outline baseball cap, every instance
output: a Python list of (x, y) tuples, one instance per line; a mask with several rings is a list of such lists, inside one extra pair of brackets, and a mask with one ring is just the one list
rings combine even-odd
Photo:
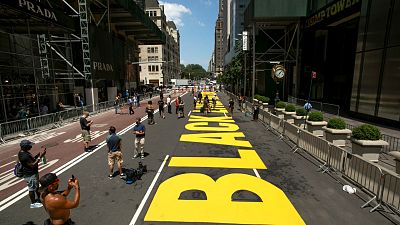
[(39, 179), (39, 182), (41, 186), (40, 187), (39, 191), (43, 191), (43, 190), (47, 189), (48, 186), (58, 181), (59, 181), (59, 180), (56, 174), (54, 173), (50, 173), (46, 174)]
[(28, 146), (32, 147), (34, 144), (34, 143), (28, 140), (22, 140), (20, 143), (20, 147), (28, 147)]

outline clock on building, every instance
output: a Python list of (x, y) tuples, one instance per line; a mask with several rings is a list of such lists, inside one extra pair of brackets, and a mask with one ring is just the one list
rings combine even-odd
[(277, 82), (283, 79), (286, 73), (286, 70), (283, 65), (277, 64), (273, 66), (272, 70), (272, 74), (271, 74), (273, 79)]

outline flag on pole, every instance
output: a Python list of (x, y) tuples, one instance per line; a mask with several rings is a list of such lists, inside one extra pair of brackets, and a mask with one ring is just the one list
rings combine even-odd
[(312, 71), (312, 79), (318, 78), (317, 77), (317, 73), (314, 71)]

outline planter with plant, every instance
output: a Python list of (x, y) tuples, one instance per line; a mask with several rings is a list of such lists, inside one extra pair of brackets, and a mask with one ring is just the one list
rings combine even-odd
[(315, 111), (317, 112), (312, 112), (308, 114), (308, 117), (306, 122), (307, 126), (307, 130), (317, 136), (318, 136), (322, 137), (324, 133), (322, 127), (326, 126), (327, 124), (327, 122), (323, 120), (323, 114), (320, 112)]
[(286, 105), (286, 103), (282, 101), (280, 101), (276, 103), (275, 107), (274, 111), (275, 109), (275, 115), (279, 117), (280, 118), (284, 118), (283, 110), (284, 112)]
[(285, 108), (284, 115), (284, 119), (289, 123), (294, 123), (294, 120), (292, 116), (293, 115), (297, 114), (295, 113), (296, 109), (294, 105), (292, 104), (287, 104)]
[(307, 111), (303, 108), (297, 108), (296, 110), (296, 114), (291, 116), (294, 118), (294, 124), (299, 127), (304, 128), (304, 124), (306, 117)]
[(270, 100), (268, 97), (264, 96), (260, 96), (260, 99), (258, 100), (262, 101), (263, 110), (264, 109), (268, 109), (268, 103)]
[(326, 140), (332, 143), (337, 146), (344, 146), (349, 134), (351, 134), (351, 130), (347, 129), (346, 128), (346, 124), (344, 120), (340, 118), (331, 118), (328, 122), (327, 126), (322, 128), (326, 131), (325, 132)]
[(370, 160), (377, 161), (379, 157), (379, 153), (381, 152), (383, 146), (388, 145), (386, 141), (381, 140), (381, 135), (380, 130), (376, 127), (368, 124), (364, 124), (354, 128), (353, 127), (351, 140), (352, 142), (352, 154), (362, 155), (360, 156), (366, 157)]

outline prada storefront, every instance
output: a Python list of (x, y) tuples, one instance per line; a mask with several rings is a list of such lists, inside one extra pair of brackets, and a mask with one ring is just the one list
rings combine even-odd
[(371, 121), (389, 124), (393, 126), (399, 126), (400, 122), (400, 30), (395, 28), (400, 22), (400, 1), (384, 0), (327, 0), (310, 1), (309, 8), (309, 16), (305, 22), (302, 52), (302, 72), (298, 82), (300, 86), (298, 96), (307, 100), (310, 81), (311, 71), (317, 71), (317, 78), (312, 81), (311, 99), (327, 103), (340, 105), (341, 114), (347, 114)]

